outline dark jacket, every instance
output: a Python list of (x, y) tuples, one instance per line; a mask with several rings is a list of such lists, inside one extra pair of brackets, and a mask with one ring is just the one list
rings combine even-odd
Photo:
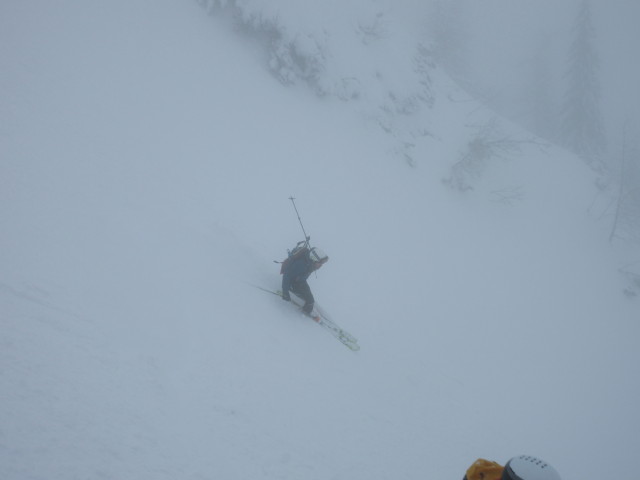
[(282, 288), (283, 293), (290, 292), (292, 284), (306, 280), (316, 268), (312, 260), (308, 258), (308, 255), (289, 261), (283, 271)]

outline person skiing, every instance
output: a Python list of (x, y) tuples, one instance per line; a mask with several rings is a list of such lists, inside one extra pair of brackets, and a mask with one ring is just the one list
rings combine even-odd
[(291, 301), (290, 292), (294, 293), (298, 297), (304, 301), (303, 312), (317, 320), (319, 315), (313, 313), (315, 300), (307, 281), (308, 277), (328, 261), (328, 256), (320, 249), (316, 247), (310, 248), (306, 244), (300, 248), (299, 246), (290, 253), (288, 258), (282, 263), (281, 274), (283, 275), (282, 282), (282, 298), (286, 301)]
[(516, 457), (511, 458), (504, 467), (495, 462), (482, 459), (476, 460), (467, 470), (463, 480), (561, 480), (561, 478), (556, 470), (551, 466), (538, 458), (525, 455), (521, 455)]

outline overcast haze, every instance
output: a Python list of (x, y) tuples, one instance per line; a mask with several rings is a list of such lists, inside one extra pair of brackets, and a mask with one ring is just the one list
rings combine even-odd
[[(488, 0), (479, 2), (463, 1), (464, 20), (469, 26), (468, 46), (472, 77), (480, 83), (487, 96), (502, 111), (520, 121), (527, 113), (523, 104), (533, 71), (536, 55), (544, 56), (550, 81), (556, 88), (553, 96), (559, 101), (567, 86), (565, 76), (572, 27), (578, 10), (579, 1), (526, 1)], [(618, 149), (624, 122), (629, 122), (636, 139), (638, 134), (638, 113), (640, 109), (640, 64), (637, 59), (640, 42), (640, 2), (630, 0), (592, 1), (593, 23), (597, 33), (596, 48), (600, 63), (599, 74), (602, 87), (602, 105), (612, 149)]]
[[(60, 0), (2, 0), (0, 8), (0, 480), (216, 480), (220, 479), (327, 480), (458, 480), (479, 456), (503, 463), (516, 454), (536, 455), (551, 463), (565, 480), (635, 478), (640, 426), (640, 252), (633, 191), (615, 187), (618, 177), (524, 128), (526, 71), (539, 39), (550, 38), (551, 78), (560, 78), (575, 8), (537, 7), (541, 2), (467, 2), (469, 77), (446, 71), (428, 37), (429, 4), (415, 0), (290, 1)], [(309, 282), (319, 305), (359, 341), (360, 351), (352, 352), (290, 304), (251, 285), (273, 290), (280, 288), (279, 264), (303, 234), (289, 197), (293, 195), (312, 244), (325, 250), (331, 259)], [(623, 60), (633, 51), (633, 1), (608, 8), (597, 24), (602, 45), (600, 71), (609, 117), (636, 116), (634, 74)]]

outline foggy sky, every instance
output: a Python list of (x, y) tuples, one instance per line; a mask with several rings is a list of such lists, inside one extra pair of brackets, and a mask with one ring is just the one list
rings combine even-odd
[[(488, 100), (516, 120), (522, 114), (520, 101), (531, 74), (531, 66), (534, 56), (542, 51), (549, 65), (549, 76), (556, 88), (554, 94), (560, 100), (563, 94), (568, 52), (571, 39), (571, 30), (578, 10), (579, 0), (552, 0), (540, 1), (484, 0), (480, 2), (465, 2), (465, 20), (469, 26), (469, 61), (473, 78), (489, 96)], [(615, 149), (621, 140), (622, 125), (627, 121), (634, 130), (638, 131), (638, 113), (640, 109), (640, 96), (636, 90), (640, 82), (640, 67), (637, 62), (640, 31), (637, 26), (640, 19), (640, 2), (632, 0), (597, 1), (591, 0), (592, 18), (597, 36), (595, 45), (600, 64), (599, 77), (602, 91), (601, 106), (607, 126), (610, 150)]]

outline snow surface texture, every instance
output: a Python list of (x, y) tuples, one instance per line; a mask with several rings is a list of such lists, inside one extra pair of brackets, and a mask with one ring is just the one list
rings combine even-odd
[[(410, 40), (411, 31), (396, 27), (392, 3), (356, 2), (340, 23), (327, 22), (324, 9), (305, 8), (306, 17), (282, 10), (279, 19), (291, 30), (319, 31), (304, 18), (320, 22), (327, 40), (325, 53), (348, 65), (363, 94), (347, 101), (331, 93), (318, 97), (305, 85), (284, 86), (263, 63), (263, 52), (219, 17), (209, 18), (196, 3), (168, 1), (11, 0), (0, 3), (0, 223), (0, 479), (45, 479), (458, 479), (478, 456), (500, 461), (523, 452), (551, 462), (565, 479), (632, 478), (639, 449), (638, 304), (623, 296), (616, 255), (607, 244), (608, 231), (586, 213), (595, 195), (592, 176), (577, 159), (560, 150), (526, 143), (508, 159), (483, 154), (470, 168), (456, 167), (477, 147), (477, 129), (494, 116), (475, 103), (450, 101), (461, 95), (434, 66), (430, 74), (433, 99), (408, 112), (391, 111), (380, 94), (380, 78), (392, 78), (402, 50), (393, 48)], [(277, 289), (280, 278), (275, 264), (302, 235), (287, 196), (294, 194), (312, 242), (330, 254), (330, 262), (310, 281), (318, 302), (359, 339), (362, 350), (355, 354), (278, 298), (247, 286), (247, 282)], [(385, 43), (349, 44), (358, 27), (377, 18), (384, 22)], [(335, 53), (335, 45), (380, 49), (369, 57)], [(398, 77), (386, 92), (403, 91), (400, 80), (416, 86), (420, 77)], [(503, 121), (499, 126), (510, 139), (527, 136)], [(428, 131), (406, 149), (397, 147), (425, 127)], [(461, 172), (464, 188), (450, 188)], [(380, 75), (370, 73), (374, 58)]]

